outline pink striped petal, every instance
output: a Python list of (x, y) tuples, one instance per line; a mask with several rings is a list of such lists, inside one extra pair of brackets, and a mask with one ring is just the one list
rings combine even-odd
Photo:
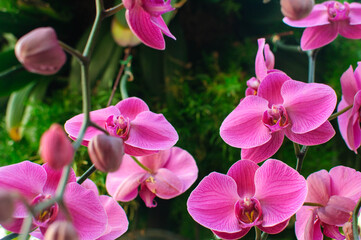
[(350, 25), (348, 22), (342, 21), (340, 22), (339, 23), (339, 30), (338, 30), (340, 35), (346, 38), (353, 39), (360, 39), (361, 37), (361, 24), (355, 25)]
[(304, 145), (310, 146), (322, 144), (329, 141), (335, 134), (335, 131), (329, 121), (327, 121), (319, 127), (312, 131), (301, 134), (296, 134), (291, 131), (288, 127), (285, 132), (286, 136), (292, 141), (299, 144)]
[(258, 79), (261, 81), (267, 74), (267, 68), (264, 55), (265, 40), (264, 38), (260, 38), (259, 40), (258, 38), (258, 49), (255, 61), (255, 70), (257, 78)]
[(307, 179), (308, 193), (306, 198), (306, 202), (317, 203), (322, 204), (320, 205), (326, 206), (327, 203), (331, 194), (331, 179), (329, 173), (325, 170), (321, 170), (310, 175), (309, 175)]
[(361, 196), (361, 174), (360, 172), (348, 167), (341, 166), (337, 166), (337, 167), (332, 168), (329, 173), (332, 180), (332, 187), (331, 191), (332, 195), (337, 195), (349, 198), (353, 200), (355, 202), (357, 202)]
[(107, 219), (107, 215), (102, 205), (99, 200), (98, 196), (95, 195), (94, 192), (83, 187), (76, 183), (69, 183), (66, 188), (64, 196), (64, 200), (68, 209), (72, 216), (73, 224), (77, 232), (80, 239), (85, 240), (91, 240), (96, 238), (100, 236), (106, 229)]
[(241, 198), (246, 197), (253, 197), (255, 192), (254, 176), (256, 171), (259, 167), (258, 165), (251, 161), (247, 160), (240, 160), (231, 166), (227, 173), (227, 175), (233, 178), (237, 184), (237, 190), (238, 194)]
[(268, 108), (268, 102), (264, 99), (257, 96), (246, 96), (240, 103), (226, 118), (223, 122), (220, 128), (220, 134), (223, 140), (228, 144), (234, 147), (243, 148), (250, 148), (262, 145), (269, 141), (271, 139), (271, 135), (269, 129), (263, 124), (262, 120), (263, 114)]
[(142, 2), (143, 4), (143, 8), (152, 15), (158, 16), (170, 11), (174, 10), (176, 9), (171, 6), (171, 1), (169, 0), (166, 1), (162, 0), (157, 0), (153, 1), (146, 1)]
[(102, 196), (99, 196), (100, 201), (104, 208), (106, 212), (108, 220), (107, 227), (105, 233), (103, 233), (101, 237), (96, 240), (112, 240), (116, 239), (126, 232), (128, 228), (129, 223), (126, 215), (124, 211), (120, 205), (112, 198), (104, 195), (100, 195)]
[(352, 66), (352, 64), (342, 75), (340, 79), (342, 90), (343, 98), (346, 102), (347, 105), (349, 105), (353, 104), (354, 97), (359, 88), (358, 88), (354, 74)]
[(160, 168), (156, 173), (156, 174), (148, 178), (145, 182), (146, 185), (150, 191), (154, 193), (160, 198), (164, 199), (168, 199), (173, 198), (181, 194), (183, 189), (183, 184), (182, 182), (174, 173), (167, 169), (163, 168)]
[(80, 185), (83, 187), (87, 189), (91, 190), (97, 195), (99, 195), (99, 193), (98, 189), (96, 185), (93, 181), (88, 178)]
[(172, 34), (168, 28), (168, 27), (165, 23), (162, 17), (161, 16), (155, 17), (156, 16), (151, 16), (151, 19), (152, 23), (159, 27), (163, 33), (164, 34), (173, 39), (176, 40), (175, 36)]
[(265, 44), (264, 51), (265, 60), (267, 69), (270, 70), (274, 69), (275, 62), (275, 58), (274, 55), (270, 49), (270, 48), (269, 44)]
[(239, 239), (246, 235), (249, 231), (252, 228), (243, 228), (241, 231), (233, 233), (220, 232), (218, 231), (212, 230), (213, 233), (220, 238), (226, 240), (234, 240)]
[[(351, 109), (346, 112), (338, 116), (338, 124), (341, 135), (345, 142), (348, 148), (352, 150), (353, 149), (348, 141), (347, 130), (347, 126), (349, 119), (350, 116), (352, 112), (352, 110)], [(337, 111), (339, 111), (343, 109), (348, 106), (349, 106), (346, 101), (342, 98), (338, 106)]]
[[(25, 218), (15, 218), (9, 223), (2, 223), (1, 226), (2, 227), (11, 232), (18, 233), (22, 232), (21, 231), (21, 229), (24, 219)], [(35, 228), (35, 225), (32, 225), (31, 229)]]
[(289, 224), (289, 220), (291, 219), (288, 219), (276, 225), (271, 227), (264, 227), (261, 225), (256, 226), (262, 231), (270, 234), (277, 234), (284, 230), (287, 226)]
[(320, 220), (316, 219), (315, 207), (303, 207), (297, 212), (296, 216), (295, 229), (296, 235), (298, 240), (321, 240), (323, 239), (323, 235), (321, 231), (320, 222)]
[(160, 50), (165, 50), (165, 43), (163, 35), (161, 29), (157, 26), (151, 21), (150, 14), (145, 11), (142, 7), (136, 4), (131, 10), (126, 10), (126, 19), (129, 26), (133, 33), (146, 45), (153, 48)]
[(139, 195), (144, 202), (145, 204), (148, 208), (152, 208), (157, 206), (157, 202), (153, 199), (157, 196), (155, 194), (148, 189), (149, 188), (144, 185), (146, 184), (141, 184), (141, 188), (139, 192)]
[(281, 91), (284, 101), (283, 105), (286, 109), (289, 119), (292, 124), (291, 131), (297, 134), (305, 133), (313, 130), (324, 124), (330, 115), (331, 115), (335, 108), (337, 99), (335, 91), (330, 87), (328, 85), (316, 83), (306, 83), (290, 80), (283, 84)]
[(129, 137), (126, 141), (127, 146), (128, 145), (146, 150), (163, 150), (171, 148), (178, 140), (178, 135), (176, 131), (172, 125), (168, 122), (162, 114), (156, 114), (152, 112), (148, 111), (144, 111), (137, 115), (137, 117), (132, 121), (129, 133)]
[(338, 24), (337, 22), (333, 22), (333, 23), (326, 25), (311, 27), (309, 27), (305, 29), (301, 38), (301, 47), (303, 51), (315, 49), (322, 47), (330, 43), (334, 40), (335, 40), (338, 34)]
[(244, 147), (241, 151), (241, 158), (244, 159), (251, 160), (257, 163), (261, 162), (269, 158), (275, 154), (279, 149), (281, 146), (283, 142), (284, 136), (284, 131), (279, 131), (271, 134), (272, 137), (271, 140), (264, 144), (260, 146), (246, 149)]
[(37, 164), (33, 163), (29, 161), (25, 161), (23, 162), (11, 165), (0, 167), (0, 188), (7, 190), (13, 190), (17, 191), (25, 197), (30, 199), (34, 198), (38, 194), (43, 192), (43, 188), (47, 180), (47, 176), (46, 172), (43, 167)]
[(351, 150), (354, 150), (356, 154), (357, 153), (357, 149), (360, 147), (361, 143), (361, 138), (360, 117), (360, 112), (359, 114), (361, 107), (361, 91), (358, 91), (354, 98), (354, 103), (352, 108), (351, 113), (348, 119), (346, 130), (347, 136), (347, 140), (349, 144)]
[(130, 121), (134, 120), (138, 114), (145, 111), (149, 111), (149, 108), (146, 103), (142, 100), (136, 97), (129, 97), (117, 103), (115, 106), (119, 111), (122, 116), (129, 118)]
[(126, 144), (126, 142), (124, 142), (124, 152), (129, 155), (134, 156), (144, 156), (158, 153), (160, 151), (156, 150), (145, 150), (141, 148), (134, 147)]
[(307, 193), (307, 185), (305, 179), (294, 169), (279, 160), (269, 159), (256, 171), (255, 180), (256, 191), (254, 197), (258, 199), (262, 207), (263, 220), (261, 225), (264, 227), (271, 227), (287, 220), (301, 208)]
[(361, 4), (356, 2), (353, 2), (349, 4), (350, 10), (348, 17), (349, 17), (349, 21), (350, 25), (354, 25), (361, 24)]
[(283, 103), (283, 99), (281, 93), (281, 88), (284, 83), (288, 80), (292, 79), (284, 73), (282, 72), (275, 72), (268, 74), (263, 80), (258, 89), (258, 96), (268, 100), (269, 104), (268, 103), (269, 108), (271, 108), (273, 104), (281, 104)]
[[(58, 184), (61, 178), (63, 171), (61, 170), (55, 170), (48, 166), (48, 164), (41, 165), (45, 170), (47, 174), (47, 180), (43, 188), (43, 193), (54, 195), (58, 186)], [(68, 179), (68, 183), (72, 182), (76, 182), (76, 177), (74, 172), (73, 169), (70, 169), (70, 171)]]
[(214, 172), (204, 178), (190, 195), (187, 204), (188, 211), (194, 220), (205, 227), (218, 232), (235, 233), (242, 230), (236, 217), (234, 207), (235, 203), (238, 201), (239, 197), (237, 193), (237, 185), (232, 177)]
[(356, 204), (357, 203), (348, 198), (334, 195), (335, 196), (331, 196), (326, 206), (318, 209), (317, 214), (320, 220), (325, 223), (330, 225), (334, 225), (341, 226), (345, 223), (351, 218), (352, 214), (352, 212)]
[(345, 236), (344, 236), (340, 233), (339, 228), (338, 226), (329, 225), (325, 223), (322, 223), (323, 229), (323, 231), (324, 235), (330, 238), (338, 240), (344, 240), (345, 238)]
[(296, 27), (311, 27), (323, 25), (326, 25), (330, 23), (328, 19), (328, 13), (327, 6), (322, 4), (316, 4), (313, 8), (310, 14), (305, 18), (298, 20), (292, 20), (288, 18), (287, 17), (283, 18), (283, 22), (291, 26)]
[(150, 169), (154, 172), (155, 172), (159, 169), (164, 167), (170, 160), (172, 155), (171, 153), (173, 152), (170, 150), (176, 147), (172, 147), (172, 148), (165, 150), (159, 151), (158, 153), (140, 157), (138, 159), (141, 163)]

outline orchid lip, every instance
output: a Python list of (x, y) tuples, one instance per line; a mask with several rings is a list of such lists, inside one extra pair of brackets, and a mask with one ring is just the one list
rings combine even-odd
[(328, 7), (328, 13), (330, 22), (331, 21), (337, 21), (350, 19), (349, 18), (348, 14), (349, 16), (350, 9), (349, 5), (346, 1), (344, 4), (337, 2), (332, 2), (334, 3), (329, 3), (327, 7)]
[[(57, 216), (59, 211), (59, 207), (57, 203), (55, 203), (49, 207), (40, 211), (40, 213), (36, 216), (34, 218), (34, 222), (37, 226), (44, 227), (48, 226), (50, 223), (54, 222)], [(52, 196), (51, 195), (47, 195), (39, 194), (33, 200), (31, 204), (32, 206), (44, 201), (45, 200), (51, 199)]]
[(281, 105), (272, 105), (271, 109), (267, 110), (264, 112), (262, 120), (265, 126), (269, 128), (271, 132), (276, 132), (287, 127), (288, 127), (289, 123), (288, 116), (286, 109)]
[(105, 123), (105, 128), (109, 133), (110, 135), (123, 138), (125, 141), (128, 137), (128, 135), (130, 128), (130, 122), (129, 118), (125, 117), (121, 116), (123, 115), (116, 116), (112, 115), (108, 117)]
[(237, 201), (234, 207), (235, 213), (241, 227), (244, 228), (250, 227), (258, 225), (262, 223), (262, 211), (261, 206), (258, 200), (255, 198), (244, 197), (244, 198)]

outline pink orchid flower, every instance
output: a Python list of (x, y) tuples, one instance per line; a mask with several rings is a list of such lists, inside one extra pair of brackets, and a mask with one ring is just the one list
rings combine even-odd
[(210, 229), (219, 237), (223, 239), (238, 239), (246, 235), (251, 227), (255, 226), (266, 233), (275, 234), (281, 232), (288, 224), (290, 217), (294, 214), (301, 208), (307, 193), (307, 185), (305, 180), (298, 172), (279, 160), (269, 159), (260, 167), (252, 161), (246, 160), (241, 160), (237, 162), (231, 167), (226, 175), (214, 172), (205, 177), (194, 190), (191, 194), (187, 202), (188, 211), (194, 220), (203, 226)]
[(126, 19), (129, 26), (133, 33), (146, 45), (152, 48), (163, 50), (165, 49), (165, 42), (163, 37), (163, 33), (169, 37), (176, 39), (170, 32), (161, 15), (174, 9), (171, 5), (171, 0), (123, 0), (123, 3), (126, 9)]
[[(56, 189), (61, 177), (62, 170), (54, 170), (45, 163), (43, 166), (27, 161), (21, 163), (0, 167), (0, 188), (9, 191), (17, 191), (28, 201), (30, 205), (34, 205), (54, 197)], [(102, 235), (106, 229), (107, 223), (107, 215), (98, 196), (95, 195), (94, 192), (83, 187), (76, 183), (75, 173), (71, 171), (64, 195), (64, 202), (71, 216), (73, 226), (76, 230), (80, 240), (92, 240)], [(55, 204), (44, 210), (37, 216), (33, 218), (32, 229), (39, 228), (41, 235), (44, 235), (49, 225), (53, 222), (59, 220), (64, 220), (65, 216), (56, 202)], [(12, 223), (1, 225), (10, 232), (20, 233), (23, 221), (28, 216), (28, 212), (24, 206), (19, 203), (16, 207)]]
[(248, 96), (242, 100), (238, 106), (229, 114), (223, 122), (220, 128), (220, 134), (223, 140), (228, 144), (234, 147), (241, 148), (241, 158), (252, 160), (258, 163), (270, 157), (275, 154), (282, 144), (285, 135), (292, 141), (304, 145), (318, 145), (326, 142), (334, 136), (335, 132), (331, 124), (327, 120), (335, 108), (337, 98), (333, 89), (327, 85), (315, 83), (304, 83), (290, 79), (287, 75), (281, 72), (275, 72), (269, 74), (264, 78), (259, 87), (257, 96)]
[(106, 181), (106, 187), (108, 192), (115, 200), (127, 202), (132, 200), (138, 195), (138, 187), (140, 186), (139, 194), (145, 203), (147, 207), (154, 207), (157, 205), (154, 200), (156, 196), (162, 199), (171, 199), (183, 193), (193, 184), (197, 177), (198, 171), (194, 158), (186, 151), (178, 147), (174, 147), (168, 150), (161, 151), (157, 154), (139, 157), (139, 161), (150, 170), (147, 171), (139, 166), (130, 156), (126, 155), (124, 156), (122, 164), (119, 170), (113, 173), (108, 173)]
[(338, 121), (340, 132), (342, 136), (350, 150), (353, 150), (357, 155), (357, 150), (361, 144), (361, 133), (360, 124), (361, 116), (360, 118), (361, 102), (361, 63), (359, 62), (357, 67), (354, 72), (351, 65), (348, 70), (344, 72), (342, 76), (341, 76), (342, 98), (338, 106), (338, 111), (339, 111), (353, 104), (353, 108), (338, 117)]
[(300, 20), (292, 20), (286, 17), (282, 20), (287, 24), (294, 27), (306, 27), (301, 39), (301, 48), (304, 50), (310, 50), (322, 47), (333, 41), (339, 34), (345, 38), (354, 39), (361, 39), (361, 3), (350, 3), (344, 2), (344, 4), (336, 1), (327, 1), (320, 4), (316, 4), (313, 8), (311, 12), (307, 17)]
[[(358, 200), (361, 196), (361, 173), (353, 169), (342, 166), (333, 167), (328, 173), (326, 170), (321, 170), (310, 175), (307, 179), (308, 193), (305, 201), (322, 205), (322, 207), (312, 206), (304, 206), (297, 212), (295, 225), (296, 235), (299, 240), (322, 240), (324, 235), (334, 239), (340, 240), (345, 238), (339, 231), (339, 227), (352, 220), (352, 212)], [(321, 225), (323, 228), (323, 235), (321, 231)]]
[[(178, 141), (178, 135), (176, 131), (170, 123), (165, 118), (162, 114), (156, 114), (150, 111), (146, 103), (140, 99), (135, 97), (131, 97), (121, 101), (116, 105), (90, 112), (90, 116), (91, 120), (108, 131), (110, 135), (122, 138), (124, 142), (124, 152), (130, 155), (137, 156), (149, 155), (171, 147)], [(68, 120), (65, 124), (65, 130), (73, 140), (77, 138), (82, 123), (84, 118), (84, 114), (80, 114)], [(83, 138), (83, 145), (87, 146), (90, 140), (95, 136), (104, 132), (89, 126)]]
[(255, 61), (255, 69), (256, 77), (253, 77), (247, 81), (247, 85), (248, 87), (246, 90), (246, 96), (251, 95), (257, 95), (257, 91), (261, 81), (263, 80), (268, 73), (274, 71), (273, 68), (274, 68), (275, 60), (273, 53), (272, 53), (268, 44), (265, 44), (265, 40), (264, 38), (260, 38), (259, 40), (258, 38), (258, 49)]

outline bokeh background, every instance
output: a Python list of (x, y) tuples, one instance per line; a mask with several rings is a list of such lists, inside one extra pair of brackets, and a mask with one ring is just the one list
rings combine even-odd
[[(159, 51), (140, 45), (131, 48), (133, 81), (127, 83), (129, 95), (140, 97), (147, 102), (153, 112), (163, 113), (177, 130), (180, 137), (177, 145), (189, 151), (196, 159), (199, 169), (199, 179), (185, 194), (171, 200), (157, 199), (158, 207), (151, 209), (146, 208), (140, 198), (128, 203), (121, 203), (130, 221), (129, 231), (122, 239), (181, 239), (198, 240), (215, 239), (211, 231), (194, 222), (186, 210), (186, 202), (190, 193), (202, 178), (213, 171), (226, 173), (229, 167), (240, 158), (240, 151), (225, 144), (219, 135), (219, 128), (223, 120), (237, 105), (244, 96), (247, 80), (255, 75), (254, 66), (258, 38), (264, 37), (274, 53), (276, 61), (275, 67), (285, 72), (293, 79), (307, 81), (308, 61), (306, 53), (284, 50), (272, 41), (275, 35), (280, 36), (283, 44), (298, 45), (303, 29), (291, 28), (283, 23), (278, 0), (271, 0), (266, 3), (261, 0), (190, 0), (174, 2), (180, 8), (166, 16), (171, 31), (178, 41), (166, 38), (166, 51)], [(81, 50), (90, 29), (95, 13), (95, 3), (91, 0), (0, 0), (0, 166), (27, 160), (42, 163), (38, 153), (40, 135), (54, 122), (62, 124), (71, 117), (81, 112), (80, 77), (78, 63), (68, 55), (68, 62), (58, 74), (48, 77), (28, 73), (20, 69), (6, 75), (2, 73), (18, 65), (13, 49), (17, 39), (36, 27), (49, 26), (55, 28), (61, 41)], [(92, 109), (102, 108), (106, 105), (126, 48), (116, 44), (111, 33), (111, 18), (103, 23), (92, 60), (90, 71), (92, 90)], [(328, 84), (335, 89), (339, 101), (341, 97), (340, 76), (351, 65), (356, 66), (361, 57), (361, 41), (338, 37), (333, 43), (321, 49), (318, 53), (316, 67), (316, 82)], [(337, 133), (329, 143), (309, 148), (301, 173), (306, 177), (311, 173), (323, 169), (328, 170), (337, 165), (345, 165), (360, 170), (360, 157), (348, 149), (338, 131), (337, 120), (332, 121)], [(295, 168), (296, 162), (292, 143), (286, 139), (282, 147), (274, 157)], [(80, 148), (73, 167), (80, 176), (91, 164), (85, 147)], [(295, 239), (292, 222), (285, 231), (267, 239)], [(98, 184), (101, 193), (105, 193), (105, 174), (97, 172), (90, 177)], [(118, 89), (112, 103), (116, 104), (122, 98)], [(120, 23), (124, 24), (124, 12), (115, 16)], [(104, 0), (106, 6), (112, 7), (116, 2)], [(243, 239), (254, 239), (253, 230)]]

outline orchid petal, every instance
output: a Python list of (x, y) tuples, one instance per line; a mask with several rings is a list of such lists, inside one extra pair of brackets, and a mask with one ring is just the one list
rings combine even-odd
[(358, 91), (354, 98), (354, 103), (352, 109), (352, 111), (348, 119), (346, 130), (347, 136), (347, 140), (349, 144), (351, 150), (354, 150), (356, 154), (357, 153), (357, 149), (360, 147), (361, 143), (361, 138), (360, 119), (360, 113), (359, 113), (361, 106), (361, 91)]
[(164, 168), (160, 168), (154, 176), (154, 179), (152, 176), (148, 178), (145, 182), (146, 185), (150, 191), (154, 193), (160, 198), (164, 199), (168, 199), (172, 198), (181, 194), (183, 189), (183, 184), (182, 182), (174, 173), (167, 169)]
[(149, 108), (146, 103), (142, 100), (136, 97), (129, 97), (117, 103), (115, 106), (119, 111), (122, 116), (129, 118), (130, 121), (134, 120), (138, 114), (145, 111), (149, 111)]
[(265, 61), (267, 69), (270, 70), (274, 69), (275, 62), (275, 58), (274, 55), (270, 49), (270, 48), (269, 44), (265, 44), (264, 51)]
[(277, 234), (284, 230), (287, 226), (289, 224), (289, 220), (291, 219), (288, 219), (274, 226), (270, 227), (264, 227), (261, 225), (256, 226), (262, 231), (270, 234)]
[(176, 9), (171, 6), (171, 1), (169, 0), (166, 1), (162, 0), (160, 1), (144, 1), (143, 3), (143, 7), (145, 10), (146, 11), (152, 15), (158, 16), (170, 11), (171, 11)]
[(158, 27), (160, 28), (163, 33), (164, 34), (173, 39), (176, 40), (175, 36), (172, 34), (168, 28), (168, 27), (165, 23), (162, 17), (160, 16), (156, 16), (158, 17), (151, 16), (151, 18), (150, 18), (153, 24), (154, 24)]
[(340, 79), (342, 90), (343, 98), (346, 102), (348, 106), (349, 105), (353, 104), (354, 97), (359, 88), (358, 88), (356, 80), (354, 75), (352, 66), (350, 66), (342, 75)]
[(320, 222), (319, 220), (316, 220), (316, 216), (315, 209), (314, 207), (303, 207), (297, 212), (296, 216), (295, 229), (296, 235), (298, 240), (321, 240), (323, 239), (323, 235), (321, 231)]
[[(22, 232), (21, 231), (22, 226), (24, 219), (25, 218), (13, 218), (11, 222), (9, 223), (2, 223), (1, 226), (2, 227), (11, 232), (18, 233)], [(33, 226), (32, 224), (31, 229), (35, 228), (34, 224)]]
[(152, 192), (151, 192), (145, 184), (141, 184), (141, 188), (139, 192), (139, 195), (144, 202), (147, 207), (150, 208), (156, 207), (157, 205), (156, 201), (153, 199), (157, 196)]
[(251, 228), (242, 228), (241, 231), (233, 233), (221, 232), (213, 230), (212, 231), (215, 235), (222, 239), (227, 240), (234, 240), (239, 239), (246, 235), (248, 233)]
[(340, 196), (334, 195), (335, 196), (331, 196), (326, 206), (318, 209), (317, 214), (321, 221), (327, 224), (334, 225), (342, 226), (345, 223), (351, 218), (352, 214), (352, 212), (356, 204), (357, 203), (348, 198)]
[(144, 156), (158, 153), (160, 151), (156, 150), (145, 150), (141, 148), (131, 146), (126, 144), (126, 142), (124, 142), (124, 152), (129, 155), (134, 156)]
[(262, 207), (262, 214), (263, 216), (262, 227), (272, 227), (288, 219), (300, 209), (306, 197), (307, 191), (307, 185), (305, 179), (294, 169), (279, 160), (269, 159), (256, 171), (255, 180), (256, 191), (254, 197), (258, 199)]
[(360, 39), (361, 37), (361, 24), (355, 25), (351, 25), (347, 22), (342, 21), (342, 22), (337, 23), (339, 24), (339, 34), (344, 37), (350, 39)]
[(187, 204), (188, 211), (194, 220), (203, 226), (218, 232), (235, 233), (241, 230), (238, 220), (235, 214), (234, 205), (238, 201), (239, 197), (237, 193), (237, 185), (233, 178), (219, 173), (213, 172), (204, 178), (190, 195)]
[(323, 231), (324, 235), (333, 239), (340, 240), (344, 240), (345, 238), (345, 236), (344, 236), (340, 233), (339, 228), (338, 226), (329, 225), (325, 223), (322, 223), (323, 229)]
[(268, 74), (263, 80), (258, 89), (258, 96), (263, 98), (269, 101), (268, 107), (271, 108), (273, 104), (281, 104), (283, 103), (283, 99), (281, 93), (281, 88), (284, 83), (288, 80), (292, 79), (284, 73), (282, 72), (275, 72)]
[[(349, 149), (353, 150), (353, 144), (352, 147), (348, 141), (347, 129), (347, 125), (349, 120), (349, 118), (352, 112), (351, 108), (350, 110), (347, 111), (339, 116), (338, 117), (338, 124), (341, 135)], [(348, 106), (349, 106), (346, 101), (342, 98), (338, 106), (337, 111), (339, 111), (343, 109)]]
[(337, 99), (335, 91), (330, 87), (328, 85), (316, 83), (306, 83), (290, 80), (283, 84), (281, 91), (284, 101), (283, 105), (286, 109), (289, 118), (292, 124), (291, 131), (297, 134), (305, 133), (314, 130), (323, 124), (333, 112), (335, 108)]
[(349, 17), (349, 23), (350, 25), (354, 25), (361, 24), (361, 4), (359, 3), (353, 2), (349, 4), (350, 10), (348, 17)]
[(88, 178), (80, 185), (83, 187), (87, 189), (91, 190), (97, 195), (99, 195), (99, 193), (98, 189), (96, 185), (93, 181)]
[(282, 21), (288, 25), (295, 27), (312, 27), (317, 26), (330, 24), (329, 20), (328, 19), (328, 13), (327, 6), (322, 4), (316, 4), (313, 8), (310, 14), (305, 18), (298, 20), (292, 20), (286, 17)]
[(306, 199), (307, 202), (317, 203), (323, 205), (324, 207), (327, 203), (331, 194), (331, 179), (329, 173), (325, 170), (320, 170), (320, 171), (310, 174), (307, 179), (308, 193)]
[(332, 186), (331, 190), (332, 190), (331, 194), (333, 195), (337, 195), (349, 198), (353, 200), (355, 202), (357, 202), (361, 196), (361, 174), (360, 172), (348, 167), (341, 166), (337, 166), (337, 167), (332, 168), (329, 173), (332, 180)]
[(327, 121), (324, 123), (319, 127), (309, 132), (303, 133), (304, 134), (299, 134), (293, 133), (288, 127), (285, 132), (285, 133), (288, 138), (292, 141), (299, 144), (304, 145), (310, 146), (322, 144), (329, 141), (335, 134), (335, 131), (329, 121)]
[(284, 134), (283, 130), (278, 132), (274, 132), (270, 135), (272, 136), (271, 140), (260, 146), (246, 149), (244, 147), (241, 151), (241, 158), (244, 159), (251, 160), (257, 163), (261, 162), (269, 158), (275, 154), (278, 151), (282, 144), (284, 139)]
[(271, 135), (268, 128), (263, 124), (262, 120), (263, 114), (268, 108), (268, 102), (264, 99), (257, 96), (246, 96), (240, 103), (226, 118), (223, 122), (220, 128), (220, 134), (223, 140), (228, 144), (234, 147), (243, 148), (250, 148), (259, 146), (266, 143), (271, 139)]
[(255, 61), (255, 70), (257, 78), (258, 79), (261, 81), (267, 74), (267, 68), (264, 55), (265, 40), (264, 38), (260, 38), (259, 40), (258, 38), (258, 49)]
[(334, 23), (326, 25), (311, 27), (309, 27), (305, 29), (301, 38), (301, 47), (303, 51), (315, 49), (322, 47), (330, 43), (334, 40), (335, 40), (338, 35), (338, 24), (339, 23), (335, 22)]
[(148, 168), (154, 172), (155, 172), (159, 169), (164, 167), (170, 160), (171, 156), (172, 156), (171, 152), (173, 152), (170, 150), (176, 147), (172, 147), (172, 148), (165, 150), (159, 151), (158, 153), (145, 156), (139, 157), (139, 161)]
[[(43, 188), (43, 193), (47, 193), (53, 195), (54, 195), (58, 186), (60, 180), (62, 176), (63, 171), (61, 170), (55, 170), (51, 168), (48, 164), (41, 165), (45, 170), (47, 174), (47, 180)], [(76, 182), (76, 177), (74, 172), (72, 168), (71, 167), (67, 183), (74, 182)]]
[(253, 197), (255, 192), (254, 176), (256, 171), (259, 167), (258, 165), (251, 161), (247, 160), (240, 160), (231, 166), (227, 173), (227, 175), (233, 178), (237, 184), (237, 190), (238, 194), (241, 198), (246, 197)]

